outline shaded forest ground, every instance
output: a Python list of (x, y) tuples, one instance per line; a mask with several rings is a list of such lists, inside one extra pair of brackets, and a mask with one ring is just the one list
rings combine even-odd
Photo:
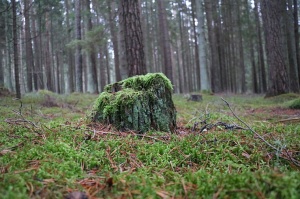
[[(115, 131), (112, 126), (85, 123), (84, 117), (91, 108), (97, 95), (75, 93), (67, 96), (60, 96), (44, 90), (37, 93), (28, 94), (21, 100), (15, 100), (11, 97), (0, 96), (0, 198), (62, 198), (72, 192), (80, 191), (92, 198), (300, 198), (300, 174), (298, 165), (300, 160), (300, 110), (287, 108), (298, 95), (288, 94), (268, 99), (255, 95), (203, 95), (203, 102), (193, 102), (181, 95), (174, 95), (173, 97), (178, 114), (177, 118), (178, 128), (175, 133), (151, 132), (141, 135), (129, 131), (125, 132)], [(248, 129), (236, 116), (249, 125), (252, 130)], [(230, 104), (221, 101), (221, 96)], [(267, 143), (276, 148), (270, 147)]]

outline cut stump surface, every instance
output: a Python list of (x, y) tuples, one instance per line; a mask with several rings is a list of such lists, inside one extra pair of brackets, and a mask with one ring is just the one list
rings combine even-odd
[(91, 115), (89, 116), (93, 122), (99, 122), (113, 125), (120, 130), (134, 130), (142, 133), (153, 129), (159, 131), (172, 132), (176, 127), (176, 110), (172, 98), (172, 85), (169, 79), (163, 73), (150, 73), (146, 75), (135, 76), (116, 83), (107, 85), (96, 101)]

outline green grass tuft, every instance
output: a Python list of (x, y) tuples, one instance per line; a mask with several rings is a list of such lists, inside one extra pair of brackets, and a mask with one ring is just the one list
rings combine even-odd
[(300, 109), (300, 98), (298, 99), (293, 100), (289, 106), (289, 108), (294, 109)]

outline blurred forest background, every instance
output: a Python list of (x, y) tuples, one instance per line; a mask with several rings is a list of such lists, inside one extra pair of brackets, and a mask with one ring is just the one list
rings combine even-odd
[(24, 93), (45, 89), (58, 93), (86, 92), (95, 93), (101, 92), (104, 85), (121, 80), (129, 76), (154, 72), (163, 72), (172, 81), (175, 93), (185, 93), (203, 90), (215, 92), (248, 93), (261, 93), (271, 96), (289, 92), (299, 93), (300, 62), (299, 45), (299, 0), (144, 0), (19, 0), (0, 0), (0, 84), (16, 94), (19, 99)]

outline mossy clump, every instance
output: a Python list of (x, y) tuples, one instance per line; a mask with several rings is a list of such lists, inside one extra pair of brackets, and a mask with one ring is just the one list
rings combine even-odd
[(94, 122), (99, 122), (108, 124), (112, 124), (120, 130), (134, 130), (140, 132), (145, 132), (152, 129), (162, 131), (170, 132), (174, 130), (176, 126), (176, 110), (172, 100), (172, 85), (169, 79), (163, 73), (150, 73), (146, 75), (135, 76), (116, 83), (107, 85), (96, 101), (93, 108), (92, 112), (88, 117)]
[(297, 99), (292, 101), (290, 105), (289, 104), (289, 108), (294, 109), (300, 109), (300, 98)]
[(276, 96), (267, 98), (276, 103), (281, 103), (286, 102), (290, 100), (295, 100), (293, 99), (299, 98), (299, 95), (295, 93), (285, 93), (287, 94), (283, 94)]
[(9, 96), (13, 94), (9, 91), (9, 89), (5, 87), (0, 85), (0, 96)]

